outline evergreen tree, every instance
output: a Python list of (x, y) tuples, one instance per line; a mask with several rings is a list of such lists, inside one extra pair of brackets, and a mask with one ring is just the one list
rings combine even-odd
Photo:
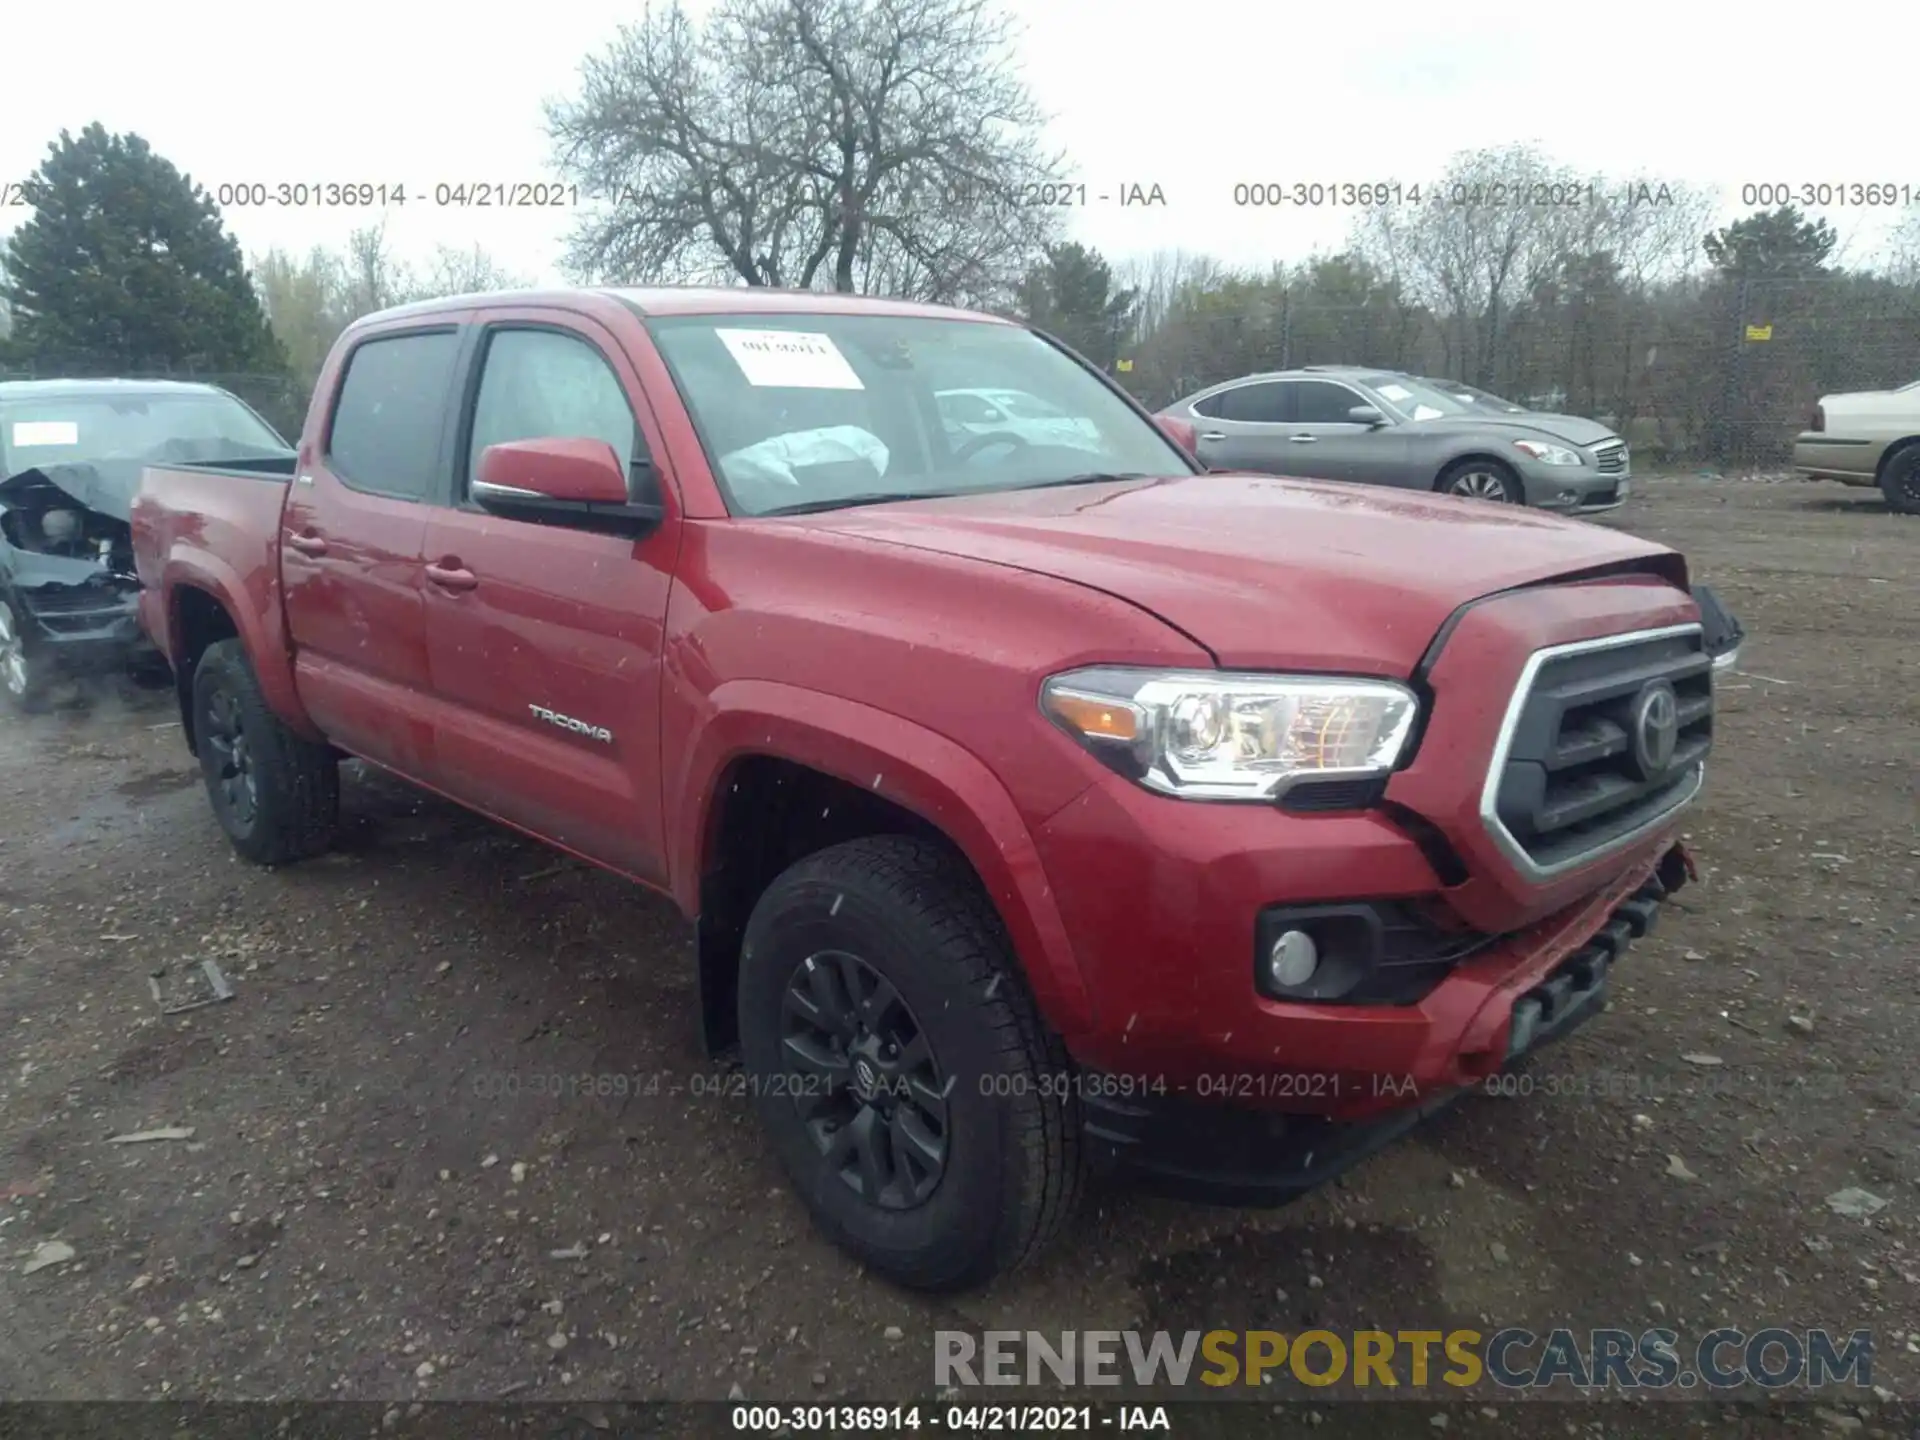
[(34, 215), (9, 238), (2, 293), (12, 309), (11, 362), (36, 369), (133, 373), (190, 368), (202, 372), (281, 373), (286, 363), (247, 274), (241, 251), (207, 192), (135, 134), (111, 135), (97, 122), (75, 137), (64, 130), (25, 187)]
[(1826, 220), (1807, 220), (1796, 207), (1786, 206), (1771, 211), (1757, 212), (1704, 237), (1703, 247), (1710, 263), (1721, 273), (1737, 279), (1801, 278), (1824, 274), (1827, 261), (1839, 238)]
[(1074, 242), (1046, 246), (1044, 262), (1030, 270), (1026, 284), (1025, 307), (1029, 321), (1053, 334), (1101, 368), (1111, 371), (1134, 330), (1138, 295), (1134, 289), (1116, 289), (1110, 267), (1098, 252)]

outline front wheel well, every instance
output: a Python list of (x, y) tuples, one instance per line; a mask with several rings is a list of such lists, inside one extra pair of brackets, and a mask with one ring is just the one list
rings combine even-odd
[(1920, 434), (1901, 438), (1888, 445), (1883, 453), (1876, 469), (1875, 478), (1876, 482), (1883, 481), (1893, 460), (1899, 455), (1907, 451), (1920, 446)]
[(696, 947), (702, 1028), (708, 1051), (717, 1055), (737, 1041), (737, 976), (741, 945), (747, 921), (761, 895), (777, 876), (806, 856), (850, 840), (879, 835), (905, 835), (931, 840), (968, 863), (951, 839), (923, 817), (863, 787), (805, 765), (772, 756), (741, 757), (722, 776), (700, 884)]
[(1439, 468), (1434, 477), (1431, 488), (1439, 490), (1452, 474), (1468, 464), (1486, 464), (1497, 468), (1518, 479), (1519, 473), (1516, 466), (1511, 461), (1491, 452), (1469, 452), (1449, 459)]
[(192, 697), (194, 673), (205, 651), (212, 645), (224, 640), (238, 638), (238, 627), (222, 603), (207, 591), (191, 586), (181, 586), (175, 590), (172, 601), (172, 633), (175, 651), (171, 658), (182, 728), (189, 752), (197, 756), (197, 742), (194, 730)]

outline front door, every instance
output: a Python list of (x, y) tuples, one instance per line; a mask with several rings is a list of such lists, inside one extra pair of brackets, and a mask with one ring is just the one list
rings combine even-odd
[[(502, 819), (654, 884), (664, 883), (659, 723), (663, 629), (679, 531), (669, 477), (652, 469), (661, 447), (646, 437), (652, 418), (635, 411), (640, 382), (616, 339), (592, 322), (564, 312), (509, 309), (483, 314), (465, 433), (458, 442), (452, 504), (435, 512), (427, 528), (427, 637), (437, 709), (438, 764), (449, 790)], [(658, 488), (668, 519), (641, 539), (492, 514), (468, 499), (468, 485), (480, 452), (494, 443), (543, 437), (596, 438), (633, 460), (634, 483)]]
[(327, 431), (302, 449), (283, 518), (281, 575), (298, 692), (304, 708), (324, 733), (346, 750), (413, 776), (432, 779), (434, 743), (425, 690), (430, 680), (421, 571), (430, 500), (444, 490), (443, 426), (451, 406), (461, 334), (443, 321), (439, 328), (376, 332), (355, 345), (344, 359), (344, 375), (322, 377), (336, 397)]
[(1353, 407), (1375, 404), (1368, 397), (1346, 385), (1331, 380), (1305, 379), (1283, 382), (1293, 394), (1289, 405), (1288, 444), (1311, 467), (1294, 472), (1324, 479), (1353, 482), (1392, 483), (1393, 461), (1406, 449), (1390, 423), (1374, 427), (1350, 419)]

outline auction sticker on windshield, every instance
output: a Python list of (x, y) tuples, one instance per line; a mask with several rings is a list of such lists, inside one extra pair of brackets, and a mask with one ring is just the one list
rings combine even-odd
[(12, 426), (11, 444), (17, 447), (70, 446), (79, 444), (78, 427), (76, 422), (39, 421), (35, 422), (17, 422)]
[(716, 329), (716, 333), (733, 356), (749, 383), (756, 387), (812, 388), (844, 390), (864, 390), (863, 384), (830, 337), (824, 333), (777, 330)]

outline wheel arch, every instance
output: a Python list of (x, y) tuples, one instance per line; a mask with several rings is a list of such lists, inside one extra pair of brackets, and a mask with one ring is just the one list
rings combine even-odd
[(980, 760), (952, 741), (908, 720), (849, 700), (774, 682), (742, 681), (722, 686), (709, 697), (717, 708), (705, 722), (669, 799), (668, 833), (682, 838), (670, 865), (670, 886), (684, 913), (696, 916), (702, 1020), (710, 1050), (732, 1043), (734, 977), (747, 913), (774, 875), (807, 853), (865, 834), (905, 833), (936, 840), (966, 863), (996, 910), (1042, 1013), (1064, 1035), (1091, 1024), (1090, 1001), (1030, 833), (1011, 796)]
[(1491, 465), (1507, 473), (1518, 483), (1521, 479), (1518, 468), (1513, 462), (1501, 456), (1489, 447), (1476, 446), (1444, 458), (1435, 470), (1430, 488), (1438, 491), (1452, 473), (1467, 464), (1477, 462)]

